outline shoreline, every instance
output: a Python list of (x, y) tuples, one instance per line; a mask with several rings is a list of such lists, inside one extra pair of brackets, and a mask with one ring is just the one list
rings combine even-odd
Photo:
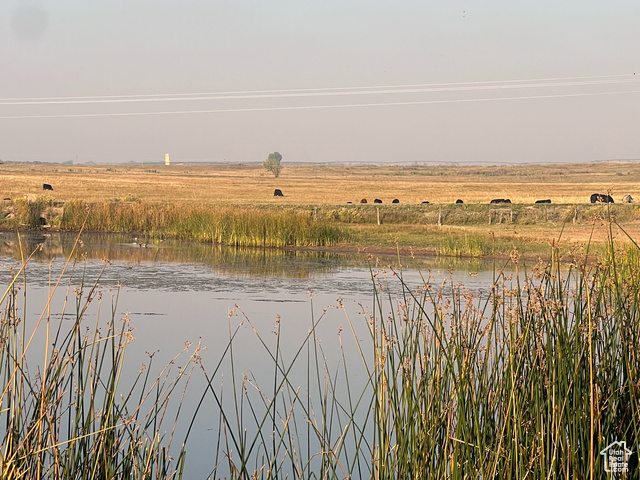
[[(166, 240), (177, 242), (183, 242), (205, 246), (215, 246), (233, 248), (241, 248), (255, 250), (266, 250), (294, 252), (312, 252), (342, 255), (367, 255), (391, 258), (399, 256), (400, 258), (445, 259), (452, 259), (488, 261), (496, 260), (507, 261), (512, 258), (512, 251), (506, 252), (502, 251), (490, 252), (483, 255), (474, 255), (461, 253), (454, 255), (438, 252), (438, 247), (431, 245), (394, 245), (366, 244), (357, 242), (351, 243), (341, 243), (333, 245), (312, 246), (296, 245), (275, 246), (255, 245), (251, 246), (220, 243), (183, 238), (175, 238), (167, 236), (150, 236), (141, 231), (121, 232), (109, 232), (94, 230), (84, 230), (84, 234), (88, 235), (116, 237), (121, 236), (136, 238), (141, 237), (150, 240), (149, 247), (154, 247)], [(38, 230), (0, 228), (0, 233), (13, 233), (37, 235), (63, 235), (76, 236), (81, 232), (77, 230), (61, 230), (49, 228)], [(545, 244), (545, 250), (518, 250), (518, 258), (524, 261), (531, 262), (543, 261), (552, 257), (551, 244)], [(600, 252), (592, 243), (592, 250), (597, 250), (589, 255), (589, 263), (596, 260)], [(575, 260), (563, 260), (567, 256), (560, 254), (561, 261), (569, 263)], [(525, 243), (520, 246), (530, 247), (531, 243)], [(599, 247), (605, 245), (598, 242)]]

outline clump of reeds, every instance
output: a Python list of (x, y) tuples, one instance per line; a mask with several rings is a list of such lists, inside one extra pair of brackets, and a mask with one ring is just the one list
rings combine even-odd
[(442, 239), (441, 243), (436, 248), (436, 254), (440, 256), (463, 257), (481, 257), (486, 256), (492, 253), (494, 247), (489, 236), (473, 235), (465, 234), (464, 236), (448, 235)]
[[(343, 349), (340, 366), (332, 371), (316, 337), (318, 319), (312, 319), (309, 335), (293, 356), (285, 362), (280, 340), (281, 328), (277, 324), (275, 345), (256, 332), (273, 362), (273, 378), (264, 383), (247, 377), (226, 405), (210, 377), (208, 392), (221, 408), (221, 443), (218, 448), (217, 477), (242, 478), (310, 478), (428, 478), (605, 478), (602, 450), (614, 441), (624, 441), (635, 452), (640, 444), (640, 280), (640, 253), (621, 255), (611, 246), (610, 257), (596, 264), (578, 263), (563, 268), (554, 249), (549, 262), (525, 269), (516, 250), (512, 256), (513, 275), (507, 277), (496, 269), (494, 283), (484, 292), (470, 292), (461, 285), (433, 285), (427, 278), (422, 285), (407, 285), (399, 271), (389, 278), (374, 272), (373, 308), (364, 312), (370, 324), (370, 343), (356, 337), (353, 348), (361, 349), (362, 366), (347, 365)], [(368, 380), (364, 388), (353, 388), (352, 372), (365, 370)], [(308, 369), (309, 380), (305, 385), (292, 381), (292, 372), (297, 368)], [(629, 478), (638, 478), (637, 460), (631, 457)], [(233, 338), (226, 353), (233, 366)], [(359, 327), (347, 316), (352, 333)]]
[(254, 207), (219, 206), (150, 204), (136, 203), (132, 204), (110, 203), (89, 204), (79, 201), (67, 202), (59, 227), (64, 230), (77, 230), (86, 221), (86, 229), (90, 231), (111, 232), (144, 232), (150, 235), (217, 243), (236, 246), (257, 246), (274, 247), (297, 246), (319, 246), (332, 245), (345, 241), (348, 237), (346, 229), (324, 218), (320, 218), (311, 211), (296, 211), (265, 209)]
[(22, 226), (32, 230), (39, 229), (42, 225), (41, 220), (43, 212), (51, 203), (51, 201), (41, 198), (29, 199), (19, 199), (15, 201), (16, 215), (12, 223), (14, 223), (16, 227)]
[[(35, 325), (27, 320), (26, 274), (28, 258), (14, 274), (0, 302), (4, 306), (0, 319), (0, 423), (3, 427), (0, 439), (0, 470), (2, 478), (12, 479), (105, 478), (132, 479), (173, 479), (184, 463), (184, 451), (179, 448), (177, 461), (173, 463), (169, 455), (172, 439), (172, 425), (165, 427), (164, 419), (171, 397), (181, 394), (175, 389), (188, 378), (191, 365), (198, 360), (197, 351), (188, 359), (186, 367), (174, 376), (168, 366), (156, 379), (151, 374), (151, 362), (131, 381), (121, 382), (122, 371), (131, 369), (125, 359), (126, 347), (133, 338), (133, 331), (126, 317), (118, 321), (115, 312), (116, 293), (104, 326), (101, 314), (103, 299), (97, 282), (86, 286), (81, 280), (72, 292), (68, 287), (63, 310), (57, 319), (50, 309), (50, 298)], [(50, 285), (52, 296), (62, 280), (62, 275)], [(95, 308), (96, 322), (91, 323), (84, 317)], [(36, 342), (43, 350), (34, 350)], [(73, 313), (67, 314), (67, 305)]]

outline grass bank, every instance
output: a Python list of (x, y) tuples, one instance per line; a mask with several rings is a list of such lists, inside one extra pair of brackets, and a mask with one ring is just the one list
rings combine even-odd
[(16, 228), (25, 227), (34, 229), (53, 228), (62, 231), (80, 231), (83, 227), (86, 231), (139, 234), (150, 239), (169, 238), (190, 240), (245, 247), (328, 246), (347, 241), (350, 236), (345, 228), (328, 219), (318, 215), (312, 210), (285, 208), (274, 209), (254, 207), (153, 204), (132, 202), (128, 203), (110, 202), (89, 204), (82, 201), (68, 201), (61, 207), (55, 207), (52, 202), (41, 201), (17, 202), (12, 218), (5, 220), (5, 226)]
[(528, 257), (540, 256), (562, 236), (563, 255), (590, 242), (593, 249), (603, 251), (606, 240), (606, 227), (608, 220), (613, 219), (634, 234), (640, 235), (640, 205), (547, 205), (427, 204), (409, 205), (403, 204), (285, 205), (263, 204), (248, 206), (130, 202), (107, 202), (89, 203), (75, 199), (63, 203), (43, 198), (32, 201), (20, 200), (5, 204), (5, 218), (0, 221), (0, 227), (7, 229), (50, 229), (62, 231), (78, 231), (84, 223), (86, 229), (95, 232), (130, 233), (148, 240), (170, 238), (239, 246), (292, 247), (333, 247), (340, 245), (347, 249), (377, 248), (382, 249), (401, 247), (406, 253), (468, 257), (507, 256), (515, 248)]

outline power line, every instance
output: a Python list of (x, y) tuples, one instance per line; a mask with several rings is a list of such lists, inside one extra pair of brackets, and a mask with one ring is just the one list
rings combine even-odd
[(0, 119), (34, 119), (67, 118), (110, 117), (165, 115), (173, 115), (217, 113), (246, 112), (286, 111), (350, 108), (420, 105), (462, 103), (472, 103), (517, 100), (564, 98), (630, 94), (640, 93), (640, 90), (631, 90), (627, 91), (597, 92), (566, 94), (558, 94), (523, 96), (468, 99), (434, 100), (402, 102), (385, 102), (362, 104), (344, 104), (301, 106), (268, 107), (222, 109), (145, 112), (94, 113), (78, 114), (25, 115), (7, 116), (0, 116)]
[(640, 78), (632, 75), (610, 75), (604, 76), (550, 78), (546, 79), (506, 80), (487, 82), (471, 82), (381, 86), (335, 87), (325, 88), (277, 90), (265, 90), (230, 92), (155, 94), (109, 96), (6, 98), (0, 100), (0, 105), (37, 105), (60, 104), (123, 103), (212, 100), (276, 98), (285, 98), (334, 96), (417, 93), (490, 90), (559, 87), (633, 83), (640, 81)]

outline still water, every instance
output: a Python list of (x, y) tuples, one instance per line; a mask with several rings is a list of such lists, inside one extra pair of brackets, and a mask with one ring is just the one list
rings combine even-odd
[[(229, 342), (230, 333), (238, 329), (234, 352), (233, 373), (227, 365), (217, 374), (216, 385), (229, 385), (234, 375), (239, 383), (248, 377), (261, 386), (273, 381), (274, 367), (264, 343), (274, 352), (278, 340), (283, 358), (292, 359), (307, 336), (313, 321), (318, 321), (317, 334), (328, 372), (334, 371), (344, 362), (350, 365), (349, 377), (357, 389), (366, 384), (366, 371), (356, 342), (363, 344), (370, 340), (368, 317), (373, 308), (374, 281), (388, 283), (390, 291), (401, 289), (399, 282), (392, 272), (401, 270), (404, 281), (412, 287), (428, 282), (448, 288), (460, 282), (468, 289), (483, 292), (493, 283), (496, 266), (490, 262), (405, 258), (389, 257), (259, 249), (242, 249), (183, 242), (148, 243), (132, 236), (85, 235), (74, 253), (75, 262), (66, 271), (51, 303), (51, 316), (60, 318), (65, 298), (81, 283), (90, 284), (99, 278), (104, 308), (109, 312), (114, 300), (118, 317), (128, 316), (135, 331), (135, 342), (127, 348), (127, 362), (132, 378), (152, 356), (157, 371), (189, 344), (202, 344), (202, 367), (210, 374), (216, 367)], [(46, 307), (48, 295), (73, 251), (75, 239), (72, 235), (24, 235), (20, 239), (14, 234), (0, 234), (0, 280), (4, 291), (20, 258), (20, 247), (27, 253), (36, 252), (26, 268), (28, 304), (26, 315), (27, 325), (34, 325)], [(196, 425), (188, 438), (186, 478), (206, 478), (213, 470), (220, 408), (209, 398), (198, 411)], [(181, 442), (206, 385), (202, 375), (193, 375), (180, 414), (186, 420), (179, 424), (174, 436)], [(303, 387), (308, 383), (308, 370), (302, 367), (291, 372), (291, 379)], [(86, 319), (102, 322), (96, 315), (110, 316), (90, 309)], [(43, 348), (36, 340), (34, 350)], [(349, 335), (340, 333), (349, 328)], [(278, 325), (280, 336), (274, 334)]]

